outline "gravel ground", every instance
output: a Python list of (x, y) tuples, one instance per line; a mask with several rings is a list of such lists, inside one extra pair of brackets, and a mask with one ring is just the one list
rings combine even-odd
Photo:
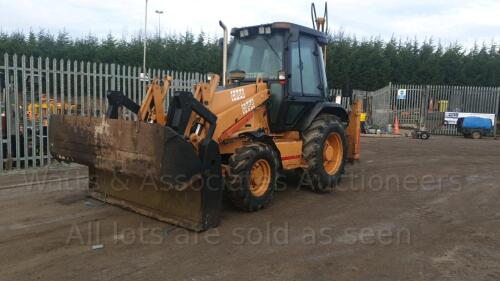
[(199, 234), (190, 232), (87, 198), (86, 170), (78, 167), (45, 169), (30, 173), (14, 173), (0, 176), (0, 280), (381, 280), (500, 280), (500, 142), (492, 140), (473, 140), (456, 137), (433, 137), (427, 141), (399, 138), (392, 139), (362, 138), (362, 162), (347, 167), (345, 177), (335, 193), (318, 195), (301, 188), (300, 180), (289, 182), (289, 187), (277, 193), (270, 207), (257, 213), (242, 213), (225, 204), (221, 227)]

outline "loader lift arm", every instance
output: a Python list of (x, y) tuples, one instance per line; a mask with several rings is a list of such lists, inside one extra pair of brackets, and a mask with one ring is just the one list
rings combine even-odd
[(181, 91), (179, 92), (175, 92), (171, 103), (168, 112), (167, 120), (167, 125), (174, 129), (178, 134), (182, 135), (185, 131), (189, 124), (193, 111), (200, 116), (204, 120), (209, 123), (209, 128), (206, 135), (205, 139), (211, 139), (215, 131), (216, 126), (217, 116), (208, 110), (201, 102), (194, 98), (191, 92), (185, 92)]
[(159, 79), (155, 78), (149, 88), (143, 102), (139, 105), (129, 98), (121, 91), (107, 91), (107, 97), (109, 106), (106, 115), (107, 118), (114, 119), (118, 119), (119, 110), (122, 106), (126, 108), (137, 115), (139, 120), (151, 123), (158, 123), (162, 125), (166, 125), (167, 121), (164, 111), (163, 106), (165, 98), (169, 90), (172, 78), (166, 75), (161, 83)]
[(119, 110), (122, 106), (128, 109), (134, 113), (137, 114), (140, 108), (140, 106), (126, 96), (124, 95), (122, 91), (108, 91), (106, 96), (107, 96), (109, 106), (107, 110), (106, 117), (112, 119), (118, 119)]

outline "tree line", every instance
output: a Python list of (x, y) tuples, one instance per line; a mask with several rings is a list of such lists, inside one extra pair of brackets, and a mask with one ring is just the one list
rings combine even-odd
[[(377, 38), (359, 40), (353, 36), (348, 36), (341, 32), (329, 34), (327, 50), (327, 75), (330, 88), (339, 88), (348, 82), (355, 89), (374, 90), (384, 87), (389, 81), (404, 84), (435, 84), (458, 85), (500, 86), (500, 50), (494, 43), (486, 44), (477, 44), (471, 48), (466, 48), (458, 43), (450, 44), (445, 46), (432, 40), (421, 42), (414, 40), (400, 40), (393, 38), (387, 41)], [(110, 63), (138, 66), (142, 66), (143, 42), (141, 35), (135, 36), (128, 40), (115, 38), (110, 35), (101, 39), (93, 35), (73, 39), (67, 32), (61, 32), (56, 35), (41, 31), (25, 33), (19, 32), (0, 32), (0, 53), (21, 54), (71, 60)], [(217, 38), (209, 38), (204, 32), (197, 35), (190, 32), (168, 35), (160, 38), (156, 36), (148, 39), (148, 49), (147, 66), (154, 68), (204, 73), (209, 72), (221, 73), (221, 52)]]

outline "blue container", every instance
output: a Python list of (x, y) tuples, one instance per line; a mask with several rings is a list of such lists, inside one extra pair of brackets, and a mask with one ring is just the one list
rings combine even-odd
[(465, 117), (463, 121), (462, 128), (475, 129), (492, 129), (493, 125), (491, 119), (484, 118), (478, 117)]
[(491, 119), (478, 117), (464, 117), (458, 119), (457, 124), (457, 128), (458, 132), (462, 133), (466, 138), (471, 137), (475, 139), (481, 138), (483, 136), (490, 135), (493, 130), (493, 124)]

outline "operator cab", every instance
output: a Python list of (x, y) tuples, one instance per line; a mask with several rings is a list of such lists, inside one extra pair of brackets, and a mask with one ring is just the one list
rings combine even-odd
[(229, 81), (242, 84), (249, 83), (254, 83), (258, 76), (269, 84), (271, 99), (269, 106), (270, 114), (269, 119), (271, 128), (274, 132), (294, 130), (298, 130), (302, 122), (318, 104), (327, 102), (328, 89), (322, 48), (327, 44), (327, 39), (324, 33), (305, 27), (290, 23), (278, 22), (263, 25), (232, 29), (231, 33), (233, 40), (229, 48), (228, 69), (228, 77)]

